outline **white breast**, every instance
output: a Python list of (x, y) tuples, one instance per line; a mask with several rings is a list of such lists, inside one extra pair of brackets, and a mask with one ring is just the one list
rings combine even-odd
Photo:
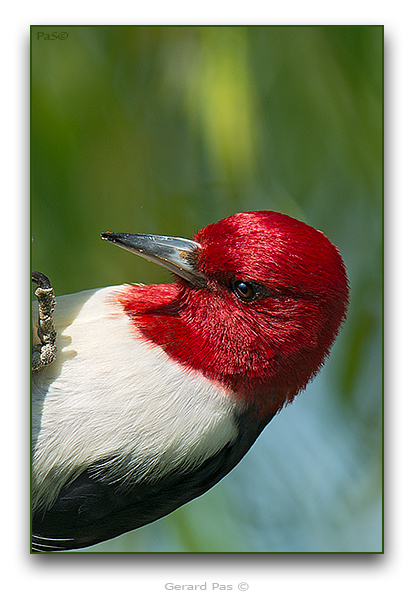
[(66, 481), (75, 477), (89, 465), (109, 459), (105, 476), (126, 485), (143, 477), (158, 477), (176, 467), (184, 468), (199, 463), (219, 450), (238, 434), (234, 419), (235, 400), (233, 396), (198, 373), (191, 372), (170, 359), (160, 348), (139, 337), (130, 320), (113, 297), (124, 288), (120, 286), (58, 297), (54, 318), (58, 336), (58, 353), (56, 361), (35, 375), (33, 382), (33, 492), (35, 504), (50, 504)]

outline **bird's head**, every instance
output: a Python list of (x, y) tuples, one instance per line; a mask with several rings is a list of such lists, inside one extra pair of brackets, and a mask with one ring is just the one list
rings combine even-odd
[(166, 266), (178, 276), (175, 284), (152, 286), (129, 286), (120, 300), (142, 335), (164, 349), (170, 357), (187, 367), (198, 371), (236, 393), (239, 398), (264, 414), (276, 412), (296, 395), (319, 370), (345, 318), (348, 301), (348, 284), (344, 265), (337, 249), (323, 233), (286, 215), (269, 211), (238, 213), (197, 232), (192, 241), (158, 236), (106, 233), (104, 238)]

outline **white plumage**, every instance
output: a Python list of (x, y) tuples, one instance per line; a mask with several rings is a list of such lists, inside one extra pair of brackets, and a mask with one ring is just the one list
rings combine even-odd
[(185, 468), (202, 462), (236, 438), (237, 432), (234, 416), (237, 412), (234, 396), (201, 375), (184, 368), (169, 358), (162, 349), (142, 338), (116, 298), (126, 286), (117, 286), (58, 297), (54, 315), (58, 352), (55, 362), (37, 373), (33, 379), (33, 506), (50, 506), (56, 498), (63, 484), (73, 479), (92, 464), (104, 461), (105, 477), (110, 481), (119, 481), (126, 486), (143, 478), (157, 478), (175, 467)]

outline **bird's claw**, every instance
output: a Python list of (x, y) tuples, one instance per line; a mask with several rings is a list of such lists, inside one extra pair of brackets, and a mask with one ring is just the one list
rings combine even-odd
[(43, 274), (34, 270), (32, 273), (32, 280), (37, 286), (34, 292), (38, 299), (39, 311), (38, 326), (37, 333), (40, 343), (33, 346), (32, 353), (32, 373), (37, 372), (45, 366), (53, 362), (56, 356), (56, 332), (54, 328), (52, 314), (56, 303), (54, 291), (48, 278)]

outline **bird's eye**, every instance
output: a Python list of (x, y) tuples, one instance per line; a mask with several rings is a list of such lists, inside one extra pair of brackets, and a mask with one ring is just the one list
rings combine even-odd
[(259, 294), (257, 287), (253, 283), (240, 280), (234, 280), (232, 283), (232, 288), (234, 292), (240, 300), (247, 301), (245, 302), (251, 301), (257, 298)]

